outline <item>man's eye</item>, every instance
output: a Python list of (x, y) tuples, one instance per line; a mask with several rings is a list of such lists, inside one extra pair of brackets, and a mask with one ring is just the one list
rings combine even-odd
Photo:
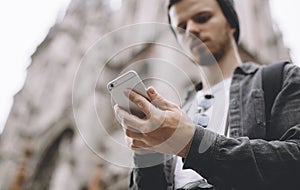
[(195, 18), (194, 16), (194, 21), (198, 23), (203, 23), (207, 22), (210, 18), (210, 16), (196, 16)]

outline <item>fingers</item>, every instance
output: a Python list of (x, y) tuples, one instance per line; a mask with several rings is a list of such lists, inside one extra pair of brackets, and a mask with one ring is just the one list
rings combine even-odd
[(122, 124), (123, 121), (121, 117), (119, 116), (118, 111), (119, 108), (117, 104), (115, 104), (113, 108), (114, 108), (114, 111), (115, 117), (120, 124)]
[(141, 111), (145, 114), (147, 118), (150, 118), (151, 116), (151, 110), (154, 106), (144, 97), (137, 93), (131, 90), (127, 89), (124, 92), (124, 93), (131, 101), (137, 105), (140, 110)]
[(133, 139), (132, 141), (132, 145), (130, 145), (134, 148), (149, 148), (149, 146), (147, 145), (142, 141), (137, 140)]
[(127, 129), (125, 131), (126, 136), (131, 138), (134, 139), (139, 140), (143, 139), (144, 135), (143, 133), (135, 132), (131, 130)]
[(118, 121), (122, 126), (123, 128), (131, 130), (137, 132), (142, 133), (140, 132), (144, 130), (145, 122), (145, 121), (141, 119), (134, 115), (130, 114), (124, 110), (118, 107), (120, 106), (116, 105), (114, 107), (115, 115)]
[(136, 144), (140, 144), (142, 143), (137, 143), (136, 139), (135, 141), (131, 138), (127, 136), (125, 136), (128, 148), (129, 146), (131, 150), (132, 149), (136, 154), (140, 154), (141, 155), (154, 153), (153, 151), (139, 147), (140, 146), (136, 146)]
[(152, 104), (161, 109), (162, 110), (170, 110), (174, 108), (177, 108), (177, 106), (171, 102), (170, 102), (163, 97), (157, 93), (153, 87), (149, 87), (147, 90), (147, 92), (150, 98)]

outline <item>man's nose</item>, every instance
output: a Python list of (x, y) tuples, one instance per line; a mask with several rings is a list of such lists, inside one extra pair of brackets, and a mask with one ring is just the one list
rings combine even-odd
[(187, 32), (191, 33), (197, 36), (198, 36), (201, 31), (201, 27), (200, 24), (195, 22), (194, 20), (190, 19), (189, 21), (188, 19), (187, 26)]

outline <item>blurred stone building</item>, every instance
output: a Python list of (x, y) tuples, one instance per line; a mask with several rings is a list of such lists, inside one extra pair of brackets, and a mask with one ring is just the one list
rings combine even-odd
[(281, 32), (272, 20), (269, 2), (269, 0), (235, 0), (235, 2), (239, 16), (241, 25), (241, 38), (240, 47), (249, 54), (253, 57), (259, 62), (263, 64), (269, 64), (271, 63), (290, 59), (289, 50), (284, 46)]
[[(191, 63), (185, 54), (181, 52), (167, 26), (166, 5), (164, 1), (158, 0), (88, 0), (84, 1), (72, 0), (63, 20), (55, 24), (32, 56), (32, 62), (28, 69), (28, 75), (23, 89), (14, 96), (14, 103), (0, 141), (0, 189), (56, 190), (65, 189), (81, 190), (112, 189), (127, 189), (129, 168), (131, 162), (130, 153), (126, 148), (121, 129), (117, 124), (112, 114), (112, 102), (106, 88), (106, 83), (124, 71), (131, 69), (138, 71), (146, 84), (156, 86), (162, 94), (181, 105), (185, 95), (183, 91), (199, 80), (199, 69)], [(244, 60), (255, 60), (265, 64), (280, 60), (289, 59), (288, 51), (283, 45), (281, 33), (272, 22), (268, 0), (237, 0), (236, 4), (240, 18), (242, 30), (240, 48), (240, 52)]]

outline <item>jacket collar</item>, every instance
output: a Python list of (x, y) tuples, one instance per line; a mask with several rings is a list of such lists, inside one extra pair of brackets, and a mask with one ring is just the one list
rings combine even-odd
[[(247, 63), (243, 63), (235, 69), (234, 73), (237, 74), (242, 74), (249, 75), (255, 73), (259, 68), (261, 66), (256, 63), (252, 62), (245, 62)], [(195, 84), (194, 88), (196, 89), (192, 89), (198, 91), (202, 89), (202, 82)]]
[(243, 63), (235, 69), (234, 73), (246, 74), (247, 75), (255, 73), (259, 68), (260, 66), (257, 64), (253, 62), (245, 62), (247, 63)]

